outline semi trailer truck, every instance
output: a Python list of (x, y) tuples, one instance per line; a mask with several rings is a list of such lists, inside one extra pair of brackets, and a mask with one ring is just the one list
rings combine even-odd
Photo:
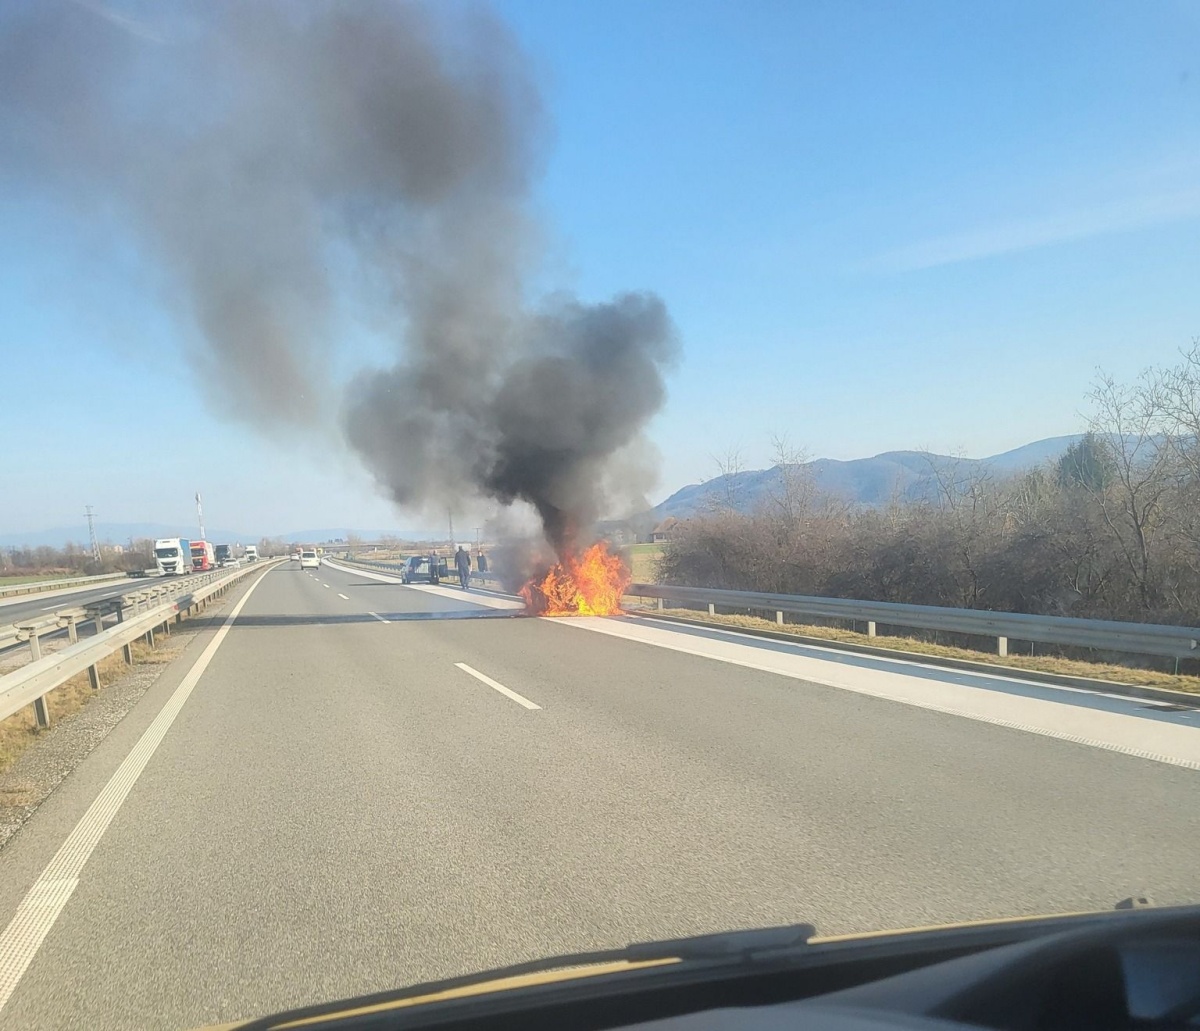
[(191, 543), (188, 539), (178, 538), (156, 539), (154, 548), (156, 568), (159, 575), (186, 575), (192, 571), (192, 560)]

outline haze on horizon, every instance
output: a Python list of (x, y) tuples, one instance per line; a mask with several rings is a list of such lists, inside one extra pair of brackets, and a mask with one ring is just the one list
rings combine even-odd
[[(1200, 212), (1200, 83), (1192, 46), (1200, 15), (1189, 5), (1018, 4), (999, 10), (922, 6), (672, 3), (592, 5), (503, 0), (492, 11), (530, 60), (551, 129), (529, 199), (546, 236), (528, 289), (541, 298), (565, 288), (592, 304), (632, 287), (653, 289), (667, 303), (682, 349), (648, 438), (660, 454), (658, 482), (646, 484), (651, 503), (718, 471), (714, 458), (739, 447), (749, 468), (770, 465), (771, 437), (782, 434), (813, 457), (847, 459), (918, 447), (979, 457), (1084, 428), (1087, 388), (1099, 365), (1128, 381), (1144, 366), (1168, 361), (1200, 331), (1196, 290)], [(14, 358), (0, 424), (12, 456), (0, 505), (0, 532), (76, 524), (90, 502), (107, 522), (192, 522), (192, 494), (201, 489), (214, 526), (438, 526), (443, 514), (395, 507), (335, 435), (255, 430), (215, 409), (185, 356), (195, 341), (163, 301), (168, 284), (132, 234), (88, 231), (48, 198), (0, 193), (6, 232), (0, 243), (0, 350)], [(304, 368), (304, 386), (331, 403), (358, 367), (387, 360), (389, 327), (346, 297), (334, 297), (342, 349)], [(151, 51), (186, 33), (186, 8), (110, 1), (80, 6), (95, 32)], [(0, 50), (12, 21), (0, 14)]]

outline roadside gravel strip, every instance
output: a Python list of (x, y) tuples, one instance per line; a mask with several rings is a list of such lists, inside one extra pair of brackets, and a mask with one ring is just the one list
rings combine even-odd
[(80, 874), (106, 831), (232, 627), (238, 615), (264, 578), (262, 574), (249, 584), (184, 678), (121, 764), (21, 902), (13, 919), (0, 934), (0, 1012), (4, 1007), (79, 883)]
[[(107, 684), (80, 709), (54, 722), (51, 731), (45, 732), (7, 769), (0, 773), (0, 850), (50, 795), (80, 764), (121, 721), (154, 683), (170, 661), (183, 652), (199, 632), (219, 624), (226, 599), (220, 599), (204, 616), (191, 618), (175, 627), (170, 637), (160, 638), (155, 660), (137, 664), (115, 683)], [(65, 639), (48, 650), (56, 650), (68, 643)]]
[[(13, 765), (0, 774), (0, 850), (54, 790), (93, 750), (126, 715), (153, 684), (166, 665), (165, 661), (137, 665), (118, 682), (106, 686), (81, 709), (56, 722), (50, 732), (42, 734), (34, 745), (28, 748)], [(195, 621), (189, 630), (177, 629), (170, 639), (172, 649), (181, 651), (210, 620)]]

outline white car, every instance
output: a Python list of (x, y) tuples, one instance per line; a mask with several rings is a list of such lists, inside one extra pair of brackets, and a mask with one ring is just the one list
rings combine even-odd
[(300, 552), (300, 568), (319, 568), (321, 564), (320, 556), (315, 550), (305, 549)]

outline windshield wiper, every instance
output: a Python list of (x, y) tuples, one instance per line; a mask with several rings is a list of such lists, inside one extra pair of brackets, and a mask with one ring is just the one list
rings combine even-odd
[[(619, 948), (550, 957), (437, 982), (414, 985), (354, 1000), (355, 1005), (378, 1004), (471, 985), (477, 985), (549, 970), (579, 968), (624, 961), (631, 964), (674, 960), (733, 965), (780, 962), (804, 949), (816, 930), (812, 924), (794, 924), (632, 944)], [(328, 1003), (322, 1005), (258, 1019), (243, 1025), (244, 1031), (266, 1031), (282, 1021), (327, 1014), (334, 1017), (346, 1003)]]
[(734, 958), (750, 961), (760, 958), (769, 959), (779, 952), (787, 952), (806, 945), (816, 930), (815, 925), (802, 923), (757, 929), (723, 932), (669, 940), (632, 944), (619, 951), (631, 962), (667, 958), (692, 959), (725, 959)]
[(491, 971), (477, 979), (490, 980), (555, 969), (625, 961), (631, 963), (674, 959), (692, 961), (718, 960), (751, 963), (759, 961), (773, 961), (804, 947), (816, 931), (815, 925), (802, 923), (765, 928), (724, 932), (650, 942), (635, 943), (619, 948), (549, 957)]

